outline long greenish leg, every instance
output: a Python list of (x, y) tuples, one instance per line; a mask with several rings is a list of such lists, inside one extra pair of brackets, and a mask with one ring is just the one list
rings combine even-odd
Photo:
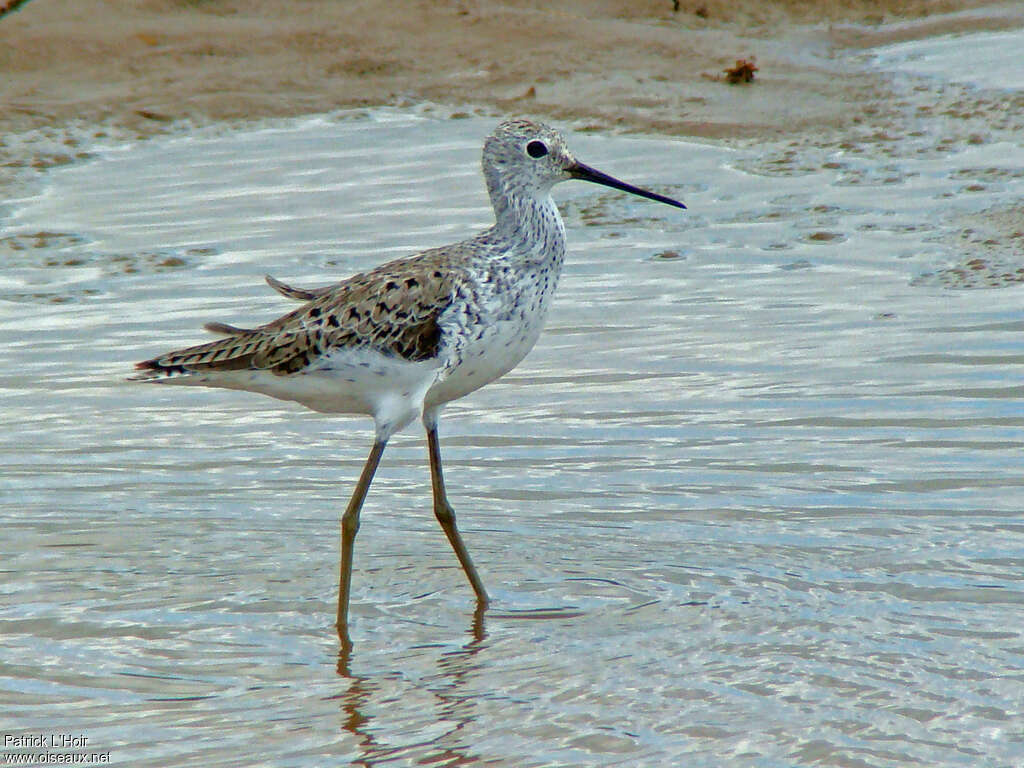
[(344, 646), (351, 647), (351, 642), (348, 629), (348, 611), (350, 596), (354, 542), (360, 525), (359, 518), (362, 506), (386, 445), (386, 440), (376, 440), (365, 463), (358, 482), (348, 505), (341, 519), (341, 543), (339, 588), (336, 625), (339, 637)]
[(456, 526), (455, 513), (447, 499), (442, 471), (439, 443), (435, 424), (427, 424), (426, 427), (432, 484), (434, 513), (446, 535), (476, 595), (479, 609), (486, 607), (489, 601), (485, 590)]

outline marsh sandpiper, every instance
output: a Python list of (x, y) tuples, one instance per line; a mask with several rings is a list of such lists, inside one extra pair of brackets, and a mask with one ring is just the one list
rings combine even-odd
[(138, 364), (133, 380), (245, 390), (296, 402), (321, 413), (369, 414), (375, 421), (375, 440), (342, 519), (337, 628), (343, 646), (351, 646), (348, 619), (354, 541), (359, 525), (360, 510), (389, 438), (419, 417), (426, 431), (434, 512), (474, 590), (480, 611), (487, 605), (488, 596), (459, 533), (445, 489), (437, 430), (440, 408), (503, 376), (520, 362), (537, 342), (558, 282), (566, 250), (564, 224), (550, 193), (554, 184), (573, 179), (589, 181), (680, 208), (686, 207), (674, 199), (629, 185), (579, 162), (556, 130), (526, 119), (503, 121), (484, 143), (482, 166), (496, 221), (492, 227), (466, 240), (393, 261), (328, 286), (301, 290), (268, 277), (268, 284), (284, 296), (303, 302), (301, 308), (253, 329), (212, 322), (204, 327), (224, 339), (169, 352)]

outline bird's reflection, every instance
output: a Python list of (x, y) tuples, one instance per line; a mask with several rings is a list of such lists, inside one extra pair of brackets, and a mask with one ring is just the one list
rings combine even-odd
[[(466, 686), (482, 668), (476, 655), (486, 646), (485, 606), (477, 606), (466, 633), (470, 639), (457, 649), (441, 653), (436, 662), (436, 673), (422, 678), (422, 687), (437, 699), (436, 720), (452, 724), (448, 731), (431, 740), (431, 752), (418, 760), (422, 763), (467, 764), (477, 762), (481, 757), (470, 752), (468, 746), (462, 742), (466, 728), (475, 718), (474, 686)], [(343, 642), (338, 653), (337, 674), (349, 685), (338, 696), (343, 714), (341, 727), (357, 739), (359, 754), (350, 763), (368, 768), (384, 758), (393, 758), (397, 745), (387, 744), (380, 737), (383, 729), (374, 725), (374, 717), (369, 713), (374, 707), (374, 696), (381, 686), (375, 682), (372, 675), (353, 673), (353, 665), (359, 655), (354, 644)]]

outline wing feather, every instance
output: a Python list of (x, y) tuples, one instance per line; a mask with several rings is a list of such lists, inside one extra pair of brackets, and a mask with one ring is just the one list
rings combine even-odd
[(366, 347), (414, 362), (439, 356), (444, 343), (441, 315), (470, 280), (465, 268), (450, 248), (428, 251), (413, 257), (394, 261), (331, 286), (314, 289), (296, 289), (268, 276), (267, 283), (284, 296), (307, 301), (302, 307), (252, 330), (221, 323), (207, 323), (206, 329), (227, 338), (170, 352), (137, 364), (137, 379), (160, 379), (170, 376), (249, 369), (268, 370), (279, 375), (291, 374), (313, 365), (319, 357), (342, 348)]
[(269, 286), (280, 294), (288, 298), (301, 301), (311, 301), (332, 291), (336, 286), (333, 285), (310, 289), (305, 289), (291, 286), (280, 281), (268, 274), (269, 275), (265, 275), (265, 280)]

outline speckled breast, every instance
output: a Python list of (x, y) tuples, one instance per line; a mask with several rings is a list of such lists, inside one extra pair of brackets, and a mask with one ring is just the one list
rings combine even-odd
[(560, 273), (561, 258), (491, 276), (489, 280), (477, 285), (470, 300), (449, 310), (442, 321), (446, 351), (450, 356), (450, 362), (438, 381), (427, 393), (426, 405), (436, 405), (461, 397), (504, 375), (518, 364), (534, 346), (543, 328)]

